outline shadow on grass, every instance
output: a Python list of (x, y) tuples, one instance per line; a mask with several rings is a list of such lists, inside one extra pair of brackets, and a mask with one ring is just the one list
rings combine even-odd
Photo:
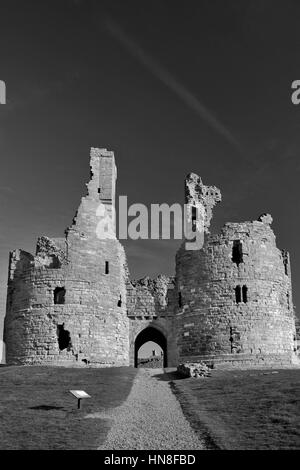
[(29, 409), (36, 410), (43, 410), (47, 411), (52, 410), (60, 410), (65, 408), (61, 406), (44, 405), (38, 405), (40, 406), (29, 407)]
[[(186, 401), (187, 396), (182, 394), (178, 389), (175, 382), (172, 380), (170, 383), (170, 387), (173, 393), (177, 399), (182, 409), (183, 413), (196, 433), (204, 443), (207, 450), (223, 450), (216, 442), (208, 428), (199, 418), (195, 420), (194, 402), (191, 407), (191, 401)], [(182, 378), (181, 374), (180, 376), (181, 380)]]
[(158, 373), (152, 376), (161, 381), (165, 381), (169, 382), (173, 380), (183, 380), (187, 378), (182, 375), (175, 370), (173, 371), (168, 371), (166, 370), (162, 373)]

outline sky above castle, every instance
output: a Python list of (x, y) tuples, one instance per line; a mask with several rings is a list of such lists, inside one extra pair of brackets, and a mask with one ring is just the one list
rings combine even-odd
[[(0, 18), (0, 79), (6, 82), (7, 103), (0, 106), (0, 318), (4, 317), (8, 259), (8, 251), (19, 248), (34, 252), (37, 236), (44, 235), (51, 237), (62, 236), (65, 228), (70, 225), (89, 178), (89, 147), (104, 147), (115, 152), (118, 174), (117, 190), (119, 195), (127, 195), (129, 203), (183, 203), (184, 178), (189, 171), (199, 174), (206, 185), (215, 185), (222, 190), (223, 201), (214, 211), (212, 230), (218, 231), (225, 222), (254, 220), (263, 212), (271, 213), (278, 246), (290, 250), (295, 304), (299, 298), (300, 264), (298, 199), (299, 195), (300, 107), (291, 102), (291, 83), (299, 78), (300, 4), (296, 1), (203, 0), (146, 2), (136, 1), (29, 1), (2, 0)], [(125, 245), (132, 277), (153, 276), (160, 273), (173, 274), (178, 241), (128, 241)]]

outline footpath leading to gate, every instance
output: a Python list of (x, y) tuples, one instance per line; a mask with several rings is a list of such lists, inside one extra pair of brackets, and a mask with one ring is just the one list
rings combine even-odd
[(105, 441), (98, 450), (205, 450), (205, 445), (196, 434), (183, 414), (181, 407), (171, 390), (168, 381), (159, 379), (163, 374), (163, 370), (139, 369), (130, 393), (126, 401), (120, 406), (102, 413), (95, 413), (86, 417), (108, 419), (114, 421)]

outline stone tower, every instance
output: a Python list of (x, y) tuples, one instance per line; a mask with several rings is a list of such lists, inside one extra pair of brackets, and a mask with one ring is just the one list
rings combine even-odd
[(293, 308), (290, 263), (288, 253), (277, 248), (274, 234), (271, 228), (272, 218), (266, 213), (254, 222), (226, 223), (220, 234), (210, 235), (209, 228), (213, 205), (222, 199), (218, 189), (214, 187), (205, 187), (197, 175), (187, 176), (186, 185), (186, 204), (202, 204), (204, 209), (204, 224), (205, 240), (201, 250), (187, 250), (184, 242), (176, 255), (176, 280), (178, 299), (176, 318), (177, 344), (179, 361), (204, 360), (213, 364), (241, 365), (290, 364), (295, 360), (295, 317)]
[(81, 203), (70, 227), (66, 230), (64, 238), (39, 237), (35, 256), (19, 249), (10, 254), (7, 304), (4, 331), (7, 364), (66, 363), (82, 365), (89, 364), (97, 366), (112, 365), (128, 365), (128, 350), (129, 324), (126, 312), (126, 260), (123, 247), (116, 238), (114, 218), (115, 202), (115, 187), (117, 174), (113, 152), (102, 149), (91, 148), (90, 180), (87, 186), (87, 195), (81, 199)]

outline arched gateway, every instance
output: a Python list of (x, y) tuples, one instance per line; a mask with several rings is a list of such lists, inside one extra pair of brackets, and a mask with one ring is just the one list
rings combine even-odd
[(140, 332), (137, 336), (135, 340), (134, 349), (134, 366), (137, 367), (138, 363), (138, 352), (141, 346), (148, 341), (152, 341), (158, 344), (162, 348), (164, 361), (163, 363), (164, 367), (167, 367), (167, 341), (163, 333), (161, 333), (158, 329), (151, 327), (147, 327)]

